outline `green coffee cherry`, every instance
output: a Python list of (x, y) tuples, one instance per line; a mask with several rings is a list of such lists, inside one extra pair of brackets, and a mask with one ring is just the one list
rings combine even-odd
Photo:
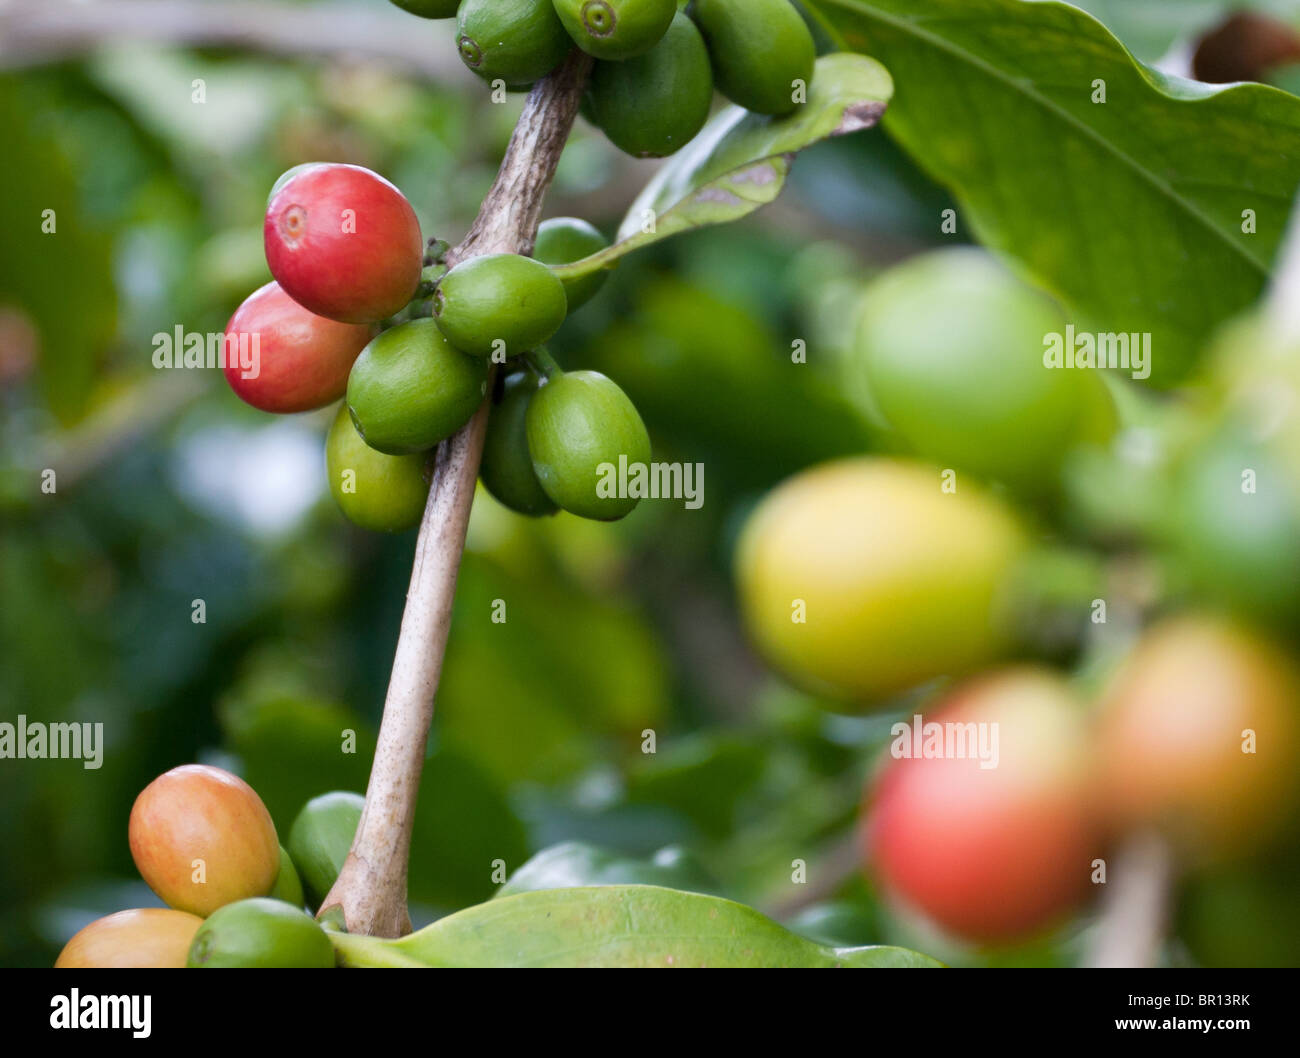
[(542, 262), (518, 255), (501, 253), (470, 258), (455, 266), (440, 282), (433, 300), (434, 321), (448, 341), (463, 353), (502, 362), (505, 357), (521, 355), (547, 340), (559, 329), (567, 313), (567, 300), (563, 285)]
[(347, 403), (355, 426), (367, 445), (391, 456), (426, 451), (457, 432), (470, 418), (486, 394), (487, 363), (464, 355), (448, 342), (432, 319), (418, 319), (395, 326), (377, 337), (364, 349), (353, 366), (348, 382)]
[(619, 63), (598, 63), (592, 73), (588, 92), (592, 120), (618, 148), (635, 157), (663, 157), (674, 153), (695, 137), (707, 120), (713, 95), (713, 76), (708, 52), (699, 31), (687, 16), (677, 14), (663, 39), (645, 55)]
[(480, 473), (484, 485), (497, 500), (510, 509), (527, 516), (538, 516), (554, 513), (556, 506), (545, 493), (537, 479), (528, 450), (526, 430), (526, 412), (532, 397), (538, 389), (535, 377), (526, 371), (511, 375), (505, 380), (502, 399), (493, 407), (488, 424)]
[(812, 35), (800, 15), (788, 0), (696, 0), (690, 10), (704, 37), (713, 65), (717, 89), (734, 102), (754, 112), (773, 115), (785, 115), (795, 110), (795, 81), (811, 82), (816, 54)]
[(303, 807), (290, 828), (288, 848), (301, 877), (312, 907), (318, 907), (333, 886), (350, 850), (364, 806), (364, 798), (357, 793), (337, 791), (314, 797)]
[[(585, 220), (569, 217), (546, 220), (539, 228), (534, 251), (535, 259), (549, 265), (570, 264), (609, 247), (609, 242), (601, 232)], [(609, 269), (602, 270), (574, 280), (562, 280), (567, 299), (568, 313), (572, 313), (592, 298), (602, 288), (609, 276)]]
[(1026, 494), (1049, 495), (1056, 487), (1066, 455), (1081, 443), (1105, 444), (1117, 428), (1112, 396), (1097, 371), (1045, 369), (1042, 336), (1064, 331), (1063, 311), (1048, 298), (1024, 284), (990, 254), (969, 248), (950, 248), (914, 257), (871, 280), (860, 302), (856, 337), (849, 355), (842, 360), (847, 393), (865, 412), (917, 454), (944, 467), (954, 467), (1011, 484)]
[(390, 0), (394, 5), (410, 13), (429, 19), (441, 19), (452, 18), (456, 16), (460, 0)]
[(677, 11), (677, 0), (553, 0), (555, 9), (565, 29), (580, 48), (599, 59), (621, 61), (644, 54), (662, 39)]
[(270, 898), (251, 898), (224, 906), (208, 917), (196, 934), (189, 951), (187, 966), (191, 968), (332, 968), (335, 964), (333, 946), (323, 929), (300, 908)]
[(303, 908), (305, 901), (304, 892), (300, 879), (287, 850), (281, 845), (280, 850), (280, 865), (276, 880), (268, 896), (297, 908)]
[(577, 371), (554, 377), (533, 396), (526, 413), (526, 432), (534, 469), (545, 493), (559, 506), (572, 513), (595, 520), (612, 521), (627, 516), (639, 500), (618, 495), (620, 458), (629, 466), (650, 463), (651, 442), (639, 413), (622, 389), (604, 375), (591, 371)]
[(458, 10), (458, 48), (464, 63), (487, 81), (502, 80), (508, 85), (523, 85), (537, 80), (549, 73), (565, 58), (572, 44), (550, 0), (463, 0)]
[(430, 486), (428, 454), (388, 455), (371, 448), (359, 435), (346, 406), (340, 408), (328, 435), (326, 445), (326, 461), (330, 490), (342, 512), (352, 522), (362, 528), (382, 532), (404, 532), (419, 524), (425, 507)]
[[(1253, 437), (1246, 424), (1227, 419), (1195, 438), (1173, 463), (1169, 476), (1169, 496), (1163, 507), (1163, 522), (1176, 571), (1185, 576), (1199, 597), (1254, 619), (1290, 624), (1300, 616), (1300, 492), (1286, 468), (1282, 449)], [(1243, 486), (1243, 472), (1248, 468), (1254, 472), (1261, 487), (1248, 493)]]

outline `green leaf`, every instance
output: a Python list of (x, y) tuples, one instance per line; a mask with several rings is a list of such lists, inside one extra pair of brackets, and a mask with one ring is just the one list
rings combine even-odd
[(339, 934), (331, 935), (344, 966), (661, 968), (822, 967), (935, 967), (941, 964), (918, 953), (891, 947), (828, 948), (795, 935), (749, 907), (720, 898), (651, 886), (636, 885), (537, 891), (489, 901), (443, 919), (418, 932), (393, 942)]
[[(1300, 100), (1273, 88), (1249, 84), (1221, 88), (1164, 76), (1137, 63), (1099, 22), (1065, 3), (1012, 0), (812, 0), (809, 8), (822, 14), (852, 49), (868, 52), (888, 65), (901, 90), (885, 117), (883, 127), (939, 181), (952, 189), (961, 204), (958, 227), (1017, 260), (1079, 313), (1078, 330), (1152, 333), (1154, 378), (1166, 385), (1186, 370), (1207, 333), (1259, 297), (1300, 180)], [(1256, 234), (1242, 232), (1246, 210), (1253, 211)], [(1092, 102), (1099, 83), (1105, 83), (1106, 102)]]
[[(805, 105), (788, 118), (766, 118), (733, 105), (720, 112), (684, 150), (665, 163), (632, 206), (613, 245), (582, 260), (552, 269), (556, 275), (569, 281), (608, 267), (630, 252), (685, 231), (734, 221), (773, 201), (779, 195), (797, 152), (824, 139), (875, 126), (893, 94), (890, 74), (877, 62), (859, 55), (835, 54), (819, 58)], [(653, 231), (642, 230), (648, 218), (653, 217)]]
[(641, 758), (627, 771), (628, 798), (631, 803), (667, 806), (690, 819), (708, 836), (720, 838), (734, 829), (739, 804), (761, 778), (767, 758), (766, 748), (752, 740), (726, 732), (702, 732), (677, 740), (654, 755)]
[[(228, 744), (244, 763), (243, 776), (257, 791), (270, 812), (282, 841), (286, 840), (291, 823), (307, 799), (331, 789), (364, 791), (375, 744), (373, 733), (355, 712), (331, 702), (288, 693), (248, 696), (238, 694), (222, 702), (218, 715)], [(355, 745), (344, 751), (345, 732), (355, 732)]]
[[(474, 760), (504, 785), (520, 781), (557, 782), (599, 757), (598, 739), (612, 735), (621, 738), (658, 724), (667, 709), (666, 664), (649, 624), (633, 611), (587, 591), (534, 558), (509, 567), (479, 554), (468, 554), (461, 567), (456, 594), (456, 615), (438, 694), (440, 744)], [(493, 600), (509, 599), (508, 622), (493, 623)]]

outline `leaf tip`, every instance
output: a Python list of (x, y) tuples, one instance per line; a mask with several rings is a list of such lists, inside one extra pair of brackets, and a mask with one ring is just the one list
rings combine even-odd
[(848, 105), (844, 110), (839, 123), (832, 132), (831, 136), (840, 136), (873, 127), (877, 124), (887, 108), (886, 102), (874, 100), (865, 100)]

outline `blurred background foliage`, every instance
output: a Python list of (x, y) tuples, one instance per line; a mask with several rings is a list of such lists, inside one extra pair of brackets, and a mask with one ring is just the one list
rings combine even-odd
[[(388, 539), (350, 529), (326, 492), (322, 448), (329, 412), (273, 421), (236, 401), (217, 372), (159, 372), (150, 365), (155, 333), (219, 331), (247, 292), (268, 280), (260, 232), (267, 190), (282, 170), (307, 159), (350, 161), (385, 173), (411, 198), (426, 234), (459, 239), (490, 183), (524, 97), (494, 106), (478, 84), (450, 68), (445, 86), (371, 62), (297, 60), (218, 49), (123, 43), (69, 61), (0, 75), (0, 134), (23, 161), (0, 172), (0, 294), (4, 383), (2, 711), (7, 719), (103, 721), (106, 747), (99, 771), (72, 761), (6, 761), (1, 769), (0, 963), (49, 963), (72, 927), (119, 906), (157, 903), (135, 876), (124, 834), (131, 801), (155, 774), (186, 760), (218, 762), (244, 775), (264, 797), (282, 835), (305, 800), (330, 788), (363, 791), (409, 574), (413, 535)], [(598, 526), (567, 516), (532, 524), (478, 497), (419, 805), (411, 893), (423, 920), (492, 895), (491, 861), (517, 867), (532, 850), (581, 838), (641, 856), (672, 842), (690, 844), (736, 895), (760, 900), (785, 878), (788, 841), (806, 839), (811, 853), (852, 823), (868, 747), (885, 726), (832, 720), (767, 677), (744, 645), (731, 601), (729, 541), (741, 516), (766, 488), (805, 465), (867, 447), (870, 429), (836, 391), (833, 358), (860, 277), (926, 242), (942, 196), (881, 138), (852, 137), (805, 158), (781, 203), (745, 224), (659, 245), (621, 268), (598, 300), (571, 320), (553, 347), (563, 363), (606, 370), (643, 409), (660, 457), (706, 464), (704, 509), (647, 503), (623, 525)], [(654, 166), (629, 160), (581, 124), (561, 164), (547, 213), (581, 215), (610, 232)], [(812, 371), (790, 364), (796, 337), (813, 348)], [(444, 27), (409, 20), (436, 50)], [(640, 753), (645, 728), (660, 738), (656, 756)], [(54, 495), (39, 492), (44, 467), (58, 473)], [(341, 730), (356, 730), (355, 753), (340, 752)], [(192, 600), (206, 602), (206, 624), (191, 622)], [(31, 221), (54, 209), (55, 235)], [(490, 620), (495, 599), (506, 601), (506, 623)], [(206, 102), (192, 102), (195, 78), (205, 82)]]
[[(78, 761), (0, 762), (0, 964), (48, 965), (73, 929), (110, 910), (158, 903), (135, 874), (125, 837), (133, 797), (165, 768), (195, 760), (230, 766), (260, 791), (283, 838), (302, 803), (327, 789), (363, 791), (409, 574), (413, 535), (386, 539), (349, 528), (327, 497), (322, 442), (331, 411), (273, 421), (238, 402), (217, 372), (157, 371), (150, 365), (155, 333), (220, 331), (245, 294), (269, 279), (260, 238), (266, 194), (279, 172), (304, 160), (348, 161), (381, 171), (410, 197), (426, 234), (456, 241), (468, 228), (523, 103), (519, 95), (498, 106), (459, 67), (442, 26), (408, 21), (447, 76), (430, 78), (381, 60), (300, 58), (222, 47), (119, 42), (0, 75), (0, 135), (10, 163), (0, 167), (0, 377), (3, 381), (0, 716), (104, 723), (103, 767), (86, 771)], [(926, 942), (882, 907), (854, 869), (853, 831), (863, 782), (895, 716), (837, 717), (766, 672), (746, 646), (732, 602), (731, 551), (740, 522), (764, 491), (802, 467), (877, 446), (871, 426), (839, 392), (836, 369), (862, 282), (885, 265), (940, 241), (936, 217), (950, 202), (880, 133), (826, 143), (801, 156), (784, 197), (746, 222), (662, 243), (622, 264), (600, 297), (568, 322), (552, 347), (561, 364), (602, 369), (627, 389), (648, 421), (658, 458), (704, 463), (708, 501), (700, 511), (648, 502), (618, 526), (514, 517), (482, 493), (475, 505), (417, 818), (410, 890), (417, 922), (491, 896), (493, 860), (513, 868), (552, 843), (581, 839), (635, 858), (682, 845), (707, 884), (835, 942)], [(1287, 864), (1204, 883), (1182, 904), (1186, 935), (1223, 960), (1295, 960), (1291, 934), (1256, 923), (1262, 908), (1286, 907)], [(627, 160), (581, 122), (561, 165), (547, 215), (581, 215), (611, 233), (654, 165)], [(1042, 943), (993, 956), (956, 952), (956, 960), (1068, 964), (1086, 922)], [(792, 904), (791, 849), (835, 885)], [(57, 470), (56, 493), (40, 491), (43, 469)], [(807, 342), (808, 365), (791, 363), (794, 341)], [(349, 5), (403, 18), (380, 0)], [(41, 232), (42, 210), (54, 210), (56, 234)], [(356, 731), (355, 753), (341, 752), (342, 730)], [(656, 732), (657, 753), (641, 752), (645, 729)], [(493, 600), (505, 600), (507, 622), (492, 622)], [(195, 599), (206, 602), (206, 623), (190, 620)]]

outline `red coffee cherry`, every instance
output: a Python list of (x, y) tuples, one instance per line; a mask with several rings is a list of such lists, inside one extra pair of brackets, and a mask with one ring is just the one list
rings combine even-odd
[(423, 241), (416, 215), (402, 192), (378, 175), (359, 166), (324, 163), (303, 168), (284, 182), (269, 204), (264, 225), (265, 252), (272, 274), (290, 296), (313, 313), (350, 324), (381, 321), (402, 309), (415, 294), (422, 271)]
[(920, 754), (889, 759), (871, 793), (864, 830), (868, 867), (895, 901), (921, 912), (955, 936), (991, 943), (1010, 942), (1052, 925), (1080, 903), (1088, 893), (1091, 863), (1099, 853), (1093, 811), (1095, 780), (1085, 718), (1068, 684), (1050, 670), (1025, 667), (994, 672), (958, 687), (923, 721), (949, 726), (921, 730), (922, 738), (942, 731), (944, 740), (916, 746), (914, 737), (904, 745)]
[(343, 396), (352, 364), (371, 338), (369, 325), (343, 323), (310, 313), (293, 299), (274, 281), (251, 294), (235, 312), (226, 329), (226, 377), (237, 396), (254, 407), (271, 413), (294, 413), (317, 409)]
[(270, 892), (280, 869), (280, 848), (273, 822), (262, 800), (247, 783), (223, 769), (202, 765), (186, 765), (170, 770), (150, 783), (138, 796), (130, 814), (128, 836), (132, 856), (142, 876), (153, 891), (171, 907), (204, 916), (228, 903)]

